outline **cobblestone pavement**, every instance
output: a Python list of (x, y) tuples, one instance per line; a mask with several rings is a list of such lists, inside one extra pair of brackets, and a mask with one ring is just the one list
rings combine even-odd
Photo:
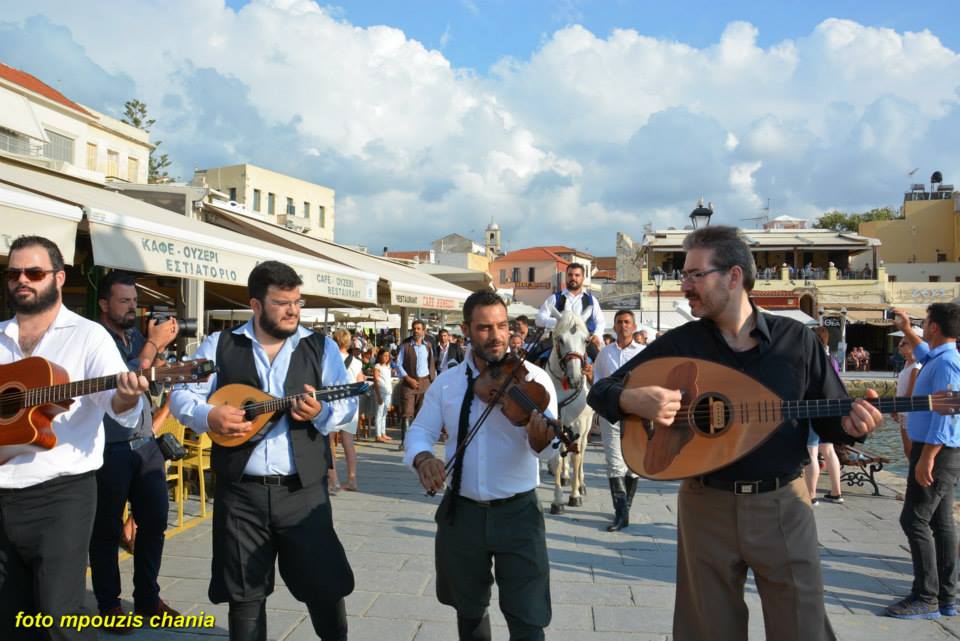
[[(586, 470), (589, 492), (582, 508), (570, 508), (561, 516), (546, 516), (551, 565), (553, 620), (546, 637), (553, 641), (626, 641), (670, 638), (675, 572), (677, 483), (640, 482), (627, 531), (611, 534), (604, 529), (613, 511), (598, 446), (588, 449)], [(439, 499), (426, 497), (410, 471), (402, 467), (400, 454), (386, 445), (365, 443), (360, 446), (360, 492), (341, 492), (333, 498), (335, 524), (356, 574), (356, 591), (347, 598), (351, 641), (449, 641), (456, 638), (454, 611), (437, 603), (434, 590), (433, 544), (435, 528), (432, 516)], [(881, 609), (909, 591), (911, 569), (909, 554), (898, 521), (900, 506), (889, 487), (877, 498), (855, 487), (842, 506), (823, 502), (816, 507), (828, 612), (839, 639), (849, 641), (908, 638), (912, 641), (960, 638), (960, 617), (935, 621), (900, 621), (880, 616)], [(183, 613), (214, 615), (216, 626), (209, 629), (192, 628), (174, 631), (140, 630), (128, 639), (191, 641), (226, 635), (226, 608), (207, 601), (211, 545), (210, 521), (206, 520), (173, 536), (167, 541), (160, 579), (163, 598)], [(268, 601), (270, 639), (296, 641), (315, 639), (305, 608), (281, 584)], [(764, 639), (762, 610), (752, 579), (747, 584), (751, 639)], [(494, 595), (491, 611), (495, 639), (509, 638)], [(132, 560), (121, 561), (126, 609), (130, 607)], [(552, 478), (545, 475), (539, 496), (546, 507), (552, 495)]]

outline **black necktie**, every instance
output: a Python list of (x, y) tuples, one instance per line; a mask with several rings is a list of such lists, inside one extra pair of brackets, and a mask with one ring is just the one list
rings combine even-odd
[[(464, 444), (470, 427), (470, 411), (474, 395), (474, 380), (471, 368), (466, 366), (467, 385), (461, 408), (458, 427), (453, 475), (451, 489), (454, 497), (459, 496), (461, 488), (465, 450)], [(452, 523), (456, 503), (454, 498), (449, 507), (449, 519)]]

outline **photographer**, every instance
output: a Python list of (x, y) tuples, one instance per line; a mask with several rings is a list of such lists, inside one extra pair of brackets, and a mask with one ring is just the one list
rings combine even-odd
[[(134, 430), (119, 427), (108, 415), (104, 417), (106, 440), (103, 465), (97, 472), (97, 508), (89, 552), (93, 588), (101, 615), (123, 615), (120, 597), (121, 590), (117, 550), (121, 538), (122, 518), (125, 504), (129, 500), (137, 529), (134, 557), (134, 604), (136, 613), (148, 616), (165, 612), (178, 615), (159, 598), (158, 578), (167, 523), (168, 499), (164, 459), (154, 437), (150, 403), (145, 403), (140, 422)], [(178, 335), (179, 327), (175, 318), (159, 321), (154, 317), (148, 321), (146, 338), (136, 327), (137, 292), (133, 275), (113, 270), (101, 280), (98, 295), (101, 323), (108, 331), (130, 370), (163, 365), (162, 354)], [(123, 633), (128, 629), (106, 629), (110, 632)]]

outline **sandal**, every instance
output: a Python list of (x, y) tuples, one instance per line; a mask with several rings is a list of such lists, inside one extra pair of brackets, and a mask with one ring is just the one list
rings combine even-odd
[(342, 486), (344, 490), (349, 491), (358, 491), (358, 487), (356, 479), (352, 479)]

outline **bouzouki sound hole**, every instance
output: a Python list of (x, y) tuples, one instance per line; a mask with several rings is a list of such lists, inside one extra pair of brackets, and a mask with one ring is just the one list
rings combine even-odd
[(691, 423), (702, 436), (710, 438), (719, 436), (725, 432), (730, 425), (732, 418), (732, 406), (728, 398), (722, 395), (714, 393), (710, 393), (699, 396), (693, 405), (691, 413)]

